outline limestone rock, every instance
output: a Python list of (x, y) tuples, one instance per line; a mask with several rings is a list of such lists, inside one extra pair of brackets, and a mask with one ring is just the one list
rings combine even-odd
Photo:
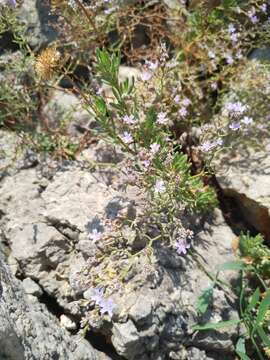
[(115, 324), (113, 329), (112, 342), (118, 353), (123, 356), (127, 359), (132, 360), (136, 358), (137, 356), (141, 354), (140, 337), (138, 332), (133, 322), (130, 320), (123, 324)]
[(38, 297), (40, 297), (41, 296), (43, 292), (40, 286), (36, 283), (30, 278), (27, 278), (23, 280), (22, 285), (26, 294), (32, 295)]
[(66, 331), (62, 329), (55, 318), (46, 310), (45, 306), (36, 302), (34, 303), (28, 300), (19, 281), (13, 277), (1, 257), (0, 262), (1, 284), (0, 315), (0, 355), (1, 359), (16, 360), (49, 359), (56, 358), (64, 360), (72, 360), (76, 359), (87, 360), (99, 360), (100, 358), (90, 345), (83, 340), (79, 341), (73, 340)]
[(54, 17), (48, 14), (50, 10), (48, 5), (44, 1), (40, 0), (24, 0), (19, 8), (18, 12), (18, 16), (21, 21), (26, 25), (27, 31), (27, 39), (31, 47), (38, 48), (56, 39), (57, 35), (56, 31), (49, 25), (49, 21), (53, 21)]

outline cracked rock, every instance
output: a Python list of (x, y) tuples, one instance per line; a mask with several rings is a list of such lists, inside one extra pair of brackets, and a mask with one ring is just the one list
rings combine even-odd
[(131, 320), (126, 321), (128, 322), (122, 324), (118, 323), (114, 324), (112, 338), (112, 343), (119, 354), (129, 360), (132, 360), (142, 353), (140, 346), (141, 341), (140, 336), (134, 324)]

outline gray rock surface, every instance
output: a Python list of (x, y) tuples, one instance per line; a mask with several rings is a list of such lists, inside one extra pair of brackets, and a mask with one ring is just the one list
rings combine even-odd
[(21, 21), (25, 24), (27, 30), (26, 34), (27, 40), (31, 47), (38, 48), (43, 46), (56, 39), (57, 33), (48, 23), (54, 19), (54, 17), (48, 14), (50, 10), (48, 6), (45, 1), (39, 0), (23, 0), (18, 10), (18, 16)]
[(20, 282), (13, 277), (1, 257), (0, 262), (0, 269), (1, 281), (0, 286), (1, 290), (0, 305), (0, 358), (4, 360), (28, 360), (51, 359), (55, 358), (65, 360), (69, 359), (72, 360), (78, 359), (85, 360), (97, 360), (101, 359), (86, 340), (72, 338), (65, 330), (61, 328), (58, 322), (47, 310), (44, 305), (30, 300), (24, 292)]
[(46, 118), (48, 123), (49, 128), (54, 130), (64, 126), (67, 130), (67, 134), (74, 138), (75, 137), (81, 136), (95, 124), (94, 120), (87, 111), (83, 109), (82, 104), (78, 98), (78, 97), (71, 93), (66, 90), (64, 91), (54, 90), (51, 94), (48, 102), (43, 108), (42, 112)]
[(40, 297), (43, 293), (43, 292), (40, 286), (31, 279), (30, 278), (26, 278), (22, 281), (22, 285), (26, 294), (31, 295), (38, 297)]
[[(269, 84), (270, 78), (270, 70), (263, 64), (256, 60), (247, 62), (239, 74), (237, 78), (231, 81), (229, 95), (224, 98), (222, 102), (241, 100), (247, 107), (245, 115), (252, 117), (252, 123), (246, 127), (242, 125), (236, 135), (235, 140), (227, 144), (228, 148), (220, 151), (214, 162), (216, 179), (226, 195), (235, 199), (238, 205), (243, 218), (251, 225), (264, 235), (270, 245), (270, 158), (269, 151), (270, 147), (269, 138), (269, 133), (270, 127), (268, 119), (269, 113), (269, 105), (268, 101), (270, 94)], [(242, 101), (238, 94), (246, 94)], [(241, 118), (236, 117), (234, 121), (241, 121)], [(254, 78), (257, 79), (255, 83)]]
[[(167, 358), (184, 360), (191, 358), (186, 349), (193, 348), (207, 360), (212, 358), (207, 354), (215, 353), (213, 359), (233, 360), (233, 343), (237, 334), (237, 329), (229, 328), (216, 332), (196, 333), (190, 328), (198, 322), (221, 321), (230, 318), (237, 318), (237, 311), (227, 297), (223, 290), (215, 290), (213, 303), (203, 318), (198, 317), (196, 310), (197, 297), (212, 283), (201, 267), (202, 266), (213, 274), (221, 263), (234, 258), (230, 245), (234, 235), (225, 222), (219, 209), (205, 221), (190, 221), (196, 235), (192, 252), (196, 251), (196, 256), (180, 257), (175, 251), (161, 243), (156, 243), (150, 258), (147, 250), (142, 248), (140, 254), (131, 262), (125, 254), (125, 249), (133, 249), (134, 242), (130, 243), (127, 227), (123, 232), (121, 240), (117, 227), (117, 220), (123, 216), (134, 219), (140, 211), (140, 200), (133, 188), (128, 187), (125, 191), (119, 186), (119, 177), (114, 177), (109, 185), (102, 181), (98, 171), (91, 172), (87, 169), (81, 167), (81, 163), (76, 162), (58, 169), (46, 183), (35, 168), (23, 169), (4, 177), (0, 184), (0, 211), (3, 215), (1, 221), (4, 238), (10, 249), (12, 263), (17, 262), (17, 272), (35, 281), (64, 308), (65, 316), (76, 316), (83, 325), (89, 324), (92, 330), (105, 336), (109, 339), (119, 355), (128, 360), (163, 360)], [(115, 303), (112, 319), (106, 314), (102, 316), (92, 300), (93, 290), (98, 282), (106, 287), (106, 295)], [(95, 228), (100, 235), (97, 240), (93, 236)], [(117, 242), (110, 244), (112, 237)], [(227, 274), (227, 282), (232, 274)], [(109, 252), (102, 252), (108, 247)], [(117, 253), (114, 246), (118, 246)]]

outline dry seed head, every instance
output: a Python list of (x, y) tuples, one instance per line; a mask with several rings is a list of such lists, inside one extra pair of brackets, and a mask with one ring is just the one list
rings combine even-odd
[(35, 70), (37, 74), (41, 79), (45, 80), (49, 80), (53, 75), (59, 65), (59, 62), (61, 54), (56, 50), (56, 47), (51, 47), (42, 51), (38, 56), (36, 60), (35, 66)]

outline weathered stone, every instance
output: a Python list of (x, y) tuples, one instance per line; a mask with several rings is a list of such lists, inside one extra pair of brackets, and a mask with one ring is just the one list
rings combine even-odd
[[(140, 360), (144, 358), (148, 360), (165, 359), (172, 352), (178, 353), (180, 347), (192, 346), (201, 348), (206, 351), (222, 351), (226, 348), (231, 351), (236, 330), (231, 328), (228, 332), (206, 333), (204, 340), (198, 335), (192, 337), (191, 327), (200, 320), (195, 311), (198, 296), (210, 285), (211, 281), (192, 257), (181, 257), (173, 250), (160, 243), (155, 243), (151, 264), (147, 252), (142, 251), (126, 275), (124, 284), (117, 282), (115, 268), (119, 267), (121, 271), (129, 268), (128, 259), (122, 259), (116, 252), (110, 262), (95, 261), (95, 252), (103, 243), (103, 239), (94, 242), (91, 236), (93, 229), (99, 229), (104, 237), (111, 235), (112, 230), (109, 224), (123, 214), (134, 218), (138, 209), (137, 199), (129, 189), (123, 193), (101, 182), (96, 172), (92, 174), (75, 165), (58, 171), (41, 193), (39, 187), (40, 182), (34, 169), (21, 170), (15, 176), (7, 176), (0, 184), (0, 207), (4, 213), (3, 220), (3, 229), (13, 255), (20, 265), (23, 275), (36, 279), (45, 291), (56, 299), (58, 303), (64, 307), (66, 315), (72, 314), (78, 317), (95, 317), (90, 323), (94, 331), (112, 335), (112, 343), (118, 353), (128, 359)], [(231, 244), (234, 235), (225, 223), (221, 213), (217, 210), (207, 221), (204, 228), (196, 222), (197, 233), (194, 242), (194, 246), (204, 267), (213, 273), (222, 262), (233, 259)], [(92, 311), (87, 300), (91, 300), (90, 292), (94, 287), (90, 280), (93, 273), (109, 279), (108, 285), (112, 292), (112, 297), (106, 292), (116, 305), (112, 322), (106, 314), (106, 323), (101, 318), (96, 319), (96, 310)], [(224, 320), (225, 313), (231, 318), (237, 317), (237, 312), (227, 301), (223, 293), (214, 293), (214, 301), (207, 314), (209, 320)], [(213, 338), (216, 345), (210, 344)], [(226, 356), (230, 360), (230, 352)]]
[(130, 309), (129, 314), (130, 318), (136, 323), (140, 324), (141, 323), (147, 323), (147, 322), (151, 316), (152, 312), (152, 308), (151, 299), (148, 298), (142, 295), (140, 295), (137, 299), (137, 300), (134, 306)]
[(74, 321), (64, 314), (63, 313), (60, 317), (60, 325), (66, 329), (69, 330), (75, 330), (77, 327), (76, 323)]
[(20, 282), (13, 277), (1, 258), (0, 261), (1, 285), (0, 314), (0, 355), (1, 359), (17, 360), (48, 359), (56, 358), (63, 360), (72, 360), (76, 359), (87, 360), (97, 360), (101, 359), (98, 355), (88, 343), (82, 339), (79, 341), (72, 339), (68, 333), (60, 327), (56, 319), (46, 310), (45, 306), (36, 302), (31, 302), (24, 293)]
[(56, 18), (48, 14), (50, 10), (48, 5), (44, 1), (40, 0), (24, 0), (19, 8), (18, 12), (18, 16), (21, 21), (25, 24), (27, 31), (26, 35), (29, 43), (31, 47), (38, 48), (56, 39), (58, 33), (49, 25), (49, 21), (51, 21)]
[(119, 354), (129, 360), (133, 360), (137, 356), (143, 352), (140, 346), (140, 337), (138, 332), (133, 322), (130, 320), (123, 324), (118, 323), (114, 324), (112, 338), (112, 343)]
[(36, 283), (30, 278), (27, 278), (23, 280), (22, 283), (25, 293), (31, 295), (38, 297), (40, 297), (43, 293), (43, 292), (40, 286)]
[(51, 94), (49, 100), (42, 110), (44, 115), (48, 122), (48, 126), (52, 129), (57, 129), (65, 124), (68, 134), (72, 137), (76, 137), (81, 136), (92, 127), (96, 125), (94, 120), (87, 111), (83, 109), (83, 105), (79, 98), (66, 90), (61, 91), (59, 90), (54, 90)]

